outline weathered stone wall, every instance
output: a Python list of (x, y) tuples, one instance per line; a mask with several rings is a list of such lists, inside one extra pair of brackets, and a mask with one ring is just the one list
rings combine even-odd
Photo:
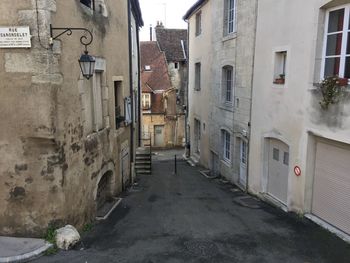
[(164, 126), (164, 143), (163, 147), (183, 146), (184, 134), (184, 130), (185, 116), (183, 115), (177, 117), (177, 119), (171, 119), (167, 118), (162, 114), (151, 114), (143, 113), (143, 131), (149, 133), (146, 135), (150, 135), (152, 139), (152, 146), (155, 146), (154, 141), (154, 125), (160, 125)]
[[(19, 25), (30, 26), (32, 36), (32, 49), (0, 49), (0, 110), (1, 114), (0, 151), (0, 234), (9, 235), (41, 235), (49, 224), (61, 225), (67, 223), (80, 227), (94, 216), (97, 184), (104, 172), (111, 171), (113, 175), (111, 182), (113, 195), (121, 191), (120, 161), (120, 151), (130, 146), (130, 130), (128, 126), (115, 130), (114, 105), (114, 87), (113, 78), (123, 79), (124, 96), (129, 96), (129, 68), (127, 2), (121, 0), (105, 2), (105, 12), (93, 12), (78, 1), (52, 1), (38, 0), (39, 25), (36, 23), (36, 0), (2, 0), (0, 6), (0, 12), (8, 15), (0, 17), (0, 25), (4, 26)], [(89, 48), (90, 54), (105, 60), (105, 69), (101, 72), (102, 86), (103, 129), (97, 132), (87, 132), (84, 98), (87, 89), (90, 84), (82, 79), (77, 61), (84, 48), (79, 41), (81, 34), (75, 31), (72, 36), (62, 35), (50, 48), (49, 43), (49, 23), (56, 27), (85, 27), (93, 32), (94, 42)], [(41, 39), (39, 44), (38, 31)]]

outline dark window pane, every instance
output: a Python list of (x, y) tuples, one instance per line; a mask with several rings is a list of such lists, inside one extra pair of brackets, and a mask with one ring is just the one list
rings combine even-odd
[(347, 57), (345, 61), (345, 68), (344, 77), (346, 78), (350, 78), (350, 57)]
[(339, 74), (340, 58), (339, 57), (335, 58), (326, 58), (325, 63), (325, 73), (324, 77), (328, 77), (336, 75), (340, 75)]
[(288, 152), (284, 152), (283, 160), (283, 164), (288, 166), (289, 164), (289, 153)]
[(337, 10), (330, 12), (329, 18), (329, 22), (328, 33), (336, 32), (344, 30), (343, 29), (344, 11), (344, 9), (340, 9), (338, 10)]
[(327, 38), (327, 45), (326, 56), (330, 56), (339, 55), (341, 54), (342, 40), (342, 34), (340, 33), (341, 34), (329, 35)]
[(273, 148), (273, 158), (274, 160), (279, 161), (279, 149)]
[(345, 53), (350, 54), (350, 31), (348, 34), (347, 47), (347, 52)]

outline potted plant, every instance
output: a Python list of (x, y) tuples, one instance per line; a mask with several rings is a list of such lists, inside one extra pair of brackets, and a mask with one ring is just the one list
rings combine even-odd
[(319, 103), (322, 109), (326, 110), (328, 109), (330, 104), (334, 104), (338, 103), (343, 90), (348, 84), (348, 79), (344, 78), (340, 78), (337, 76), (332, 76), (330, 77), (326, 77), (318, 86), (320, 90), (322, 95), (322, 99)]
[(285, 74), (280, 74), (278, 79), (277, 77), (274, 82), (274, 84), (284, 84), (285, 82)]

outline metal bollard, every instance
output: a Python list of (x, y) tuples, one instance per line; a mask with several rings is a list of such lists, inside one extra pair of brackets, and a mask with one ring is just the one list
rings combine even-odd
[(174, 174), (177, 175), (177, 157), (175, 154), (175, 163), (174, 161), (175, 165), (175, 170)]

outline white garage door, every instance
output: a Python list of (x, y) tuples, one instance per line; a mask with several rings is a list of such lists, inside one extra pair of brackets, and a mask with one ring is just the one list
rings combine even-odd
[(313, 196), (312, 211), (315, 215), (334, 226), (346, 233), (350, 235), (350, 147), (346, 145), (336, 144), (332, 145), (325, 142), (318, 142), (316, 152), (315, 175), (314, 179)]

